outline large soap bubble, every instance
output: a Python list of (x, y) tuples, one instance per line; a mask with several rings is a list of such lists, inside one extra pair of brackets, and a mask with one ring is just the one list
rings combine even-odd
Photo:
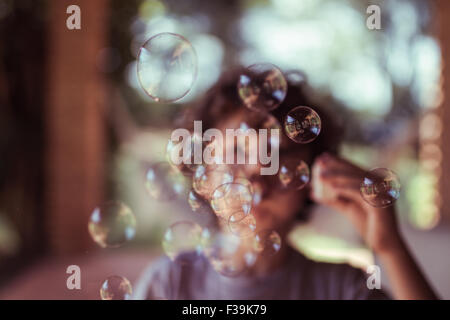
[(171, 102), (183, 98), (191, 89), (197, 76), (197, 56), (194, 49), (188, 40), (178, 34), (170, 33), (160, 33), (149, 39), (141, 48), (139, 53), (137, 66), (138, 78), (142, 87), (147, 94), (157, 102)]

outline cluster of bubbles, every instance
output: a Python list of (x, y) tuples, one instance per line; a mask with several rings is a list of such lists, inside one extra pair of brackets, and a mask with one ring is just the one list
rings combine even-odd
[[(252, 208), (260, 203), (264, 196), (264, 185), (259, 179), (250, 179), (240, 170), (225, 164), (207, 164), (194, 158), (195, 144), (203, 148), (214, 142), (204, 142), (199, 134), (191, 133), (190, 146), (182, 164), (174, 164), (172, 155), (181, 148), (175, 148), (179, 142), (169, 141), (166, 148), (166, 162), (157, 163), (146, 168), (145, 187), (150, 196), (159, 201), (171, 201), (175, 199), (185, 199), (193, 211), (202, 215), (213, 214), (217, 217), (218, 227), (201, 226), (193, 221), (179, 221), (173, 224), (165, 231), (162, 241), (163, 250), (170, 259), (177, 263), (188, 263), (192, 256), (204, 255), (219, 274), (231, 277), (241, 274), (253, 266), (259, 257), (270, 257), (278, 253), (282, 246), (281, 236), (274, 230), (259, 230), (256, 217), (252, 213)], [(297, 144), (312, 143), (322, 131), (320, 115), (310, 106), (295, 106), (285, 115), (283, 126), (270, 113), (283, 103), (287, 95), (288, 81), (300, 83), (305, 80), (300, 74), (284, 74), (278, 67), (268, 63), (258, 63), (245, 68), (238, 79), (237, 92), (243, 104), (244, 117), (238, 128), (245, 131), (252, 128), (267, 129), (278, 129)], [(139, 53), (137, 67), (138, 78), (144, 91), (157, 102), (173, 102), (182, 98), (191, 90), (197, 76), (197, 58), (194, 48), (184, 37), (171, 33), (160, 33), (150, 38), (142, 47)], [(116, 248), (133, 239), (136, 231), (136, 219), (131, 209), (122, 202), (108, 202), (94, 209), (88, 224), (88, 228), (93, 240), (102, 248)], [(368, 172), (361, 184), (360, 191), (364, 200), (376, 207), (385, 207), (393, 204), (400, 196), (400, 184), (397, 176), (391, 170), (378, 168)], [(307, 163), (298, 158), (280, 163), (277, 180), (281, 187), (294, 190), (302, 190), (310, 182), (310, 171)], [(105, 280), (100, 290), (102, 300), (129, 299), (132, 292), (131, 284), (125, 277), (111, 276)], [(280, 137), (268, 137), (268, 150), (280, 146)], [(239, 145), (239, 139), (237, 147), (247, 153), (249, 147), (246, 143)]]

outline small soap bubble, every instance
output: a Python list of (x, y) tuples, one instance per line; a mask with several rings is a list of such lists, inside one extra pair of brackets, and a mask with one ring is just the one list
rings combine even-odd
[(235, 277), (240, 275), (246, 271), (249, 267), (253, 266), (256, 260), (256, 254), (250, 250), (246, 250), (241, 239), (233, 234), (219, 233), (214, 235), (209, 246), (206, 247), (204, 252), (212, 267), (220, 274), (227, 277)]
[(267, 63), (258, 63), (250, 66), (243, 71), (239, 78), (238, 84), (237, 86), (239, 95), (245, 106), (252, 110), (259, 111), (270, 111), (276, 109), (285, 99), (287, 92), (287, 82), (283, 74), (277, 66)]
[(199, 213), (206, 213), (210, 212), (210, 208), (207, 202), (198, 194), (193, 190), (192, 189), (189, 193), (188, 198), (188, 202), (192, 210), (193, 211)]
[(134, 215), (130, 208), (121, 202), (111, 201), (103, 204), (95, 208), (90, 217), (88, 227), (89, 232), (93, 240), (102, 248), (113, 248), (121, 246), (126, 242), (134, 238), (136, 231), (136, 220)]
[(100, 289), (100, 295), (102, 300), (130, 300), (132, 293), (132, 287), (130, 281), (124, 277), (118, 276), (109, 276), (103, 283)]
[(260, 182), (258, 181), (251, 181), (246, 178), (240, 177), (238, 177), (234, 179), (234, 183), (243, 185), (248, 188), (253, 197), (253, 202), (252, 200), (253, 205), (257, 205), (262, 201), (263, 193), (263, 188)]
[(228, 222), (228, 226), (231, 233), (239, 237), (246, 237), (250, 236), (254, 234), (256, 229), (256, 221), (255, 217), (251, 214), (246, 214), (240, 211), (234, 213), (230, 215)]
[[(272, 115), (266, 112), (257, 112), (249, 110), (245, 110), (242, 114), (242, 117), (236, 129), (240, 129), (237, 141), (238, 150), (242, 150), (245, 157), (245, 159), (251, 159), (251, 153), (258, 154), (258, 148), (263, 148), (263, 152), (267, 153), (269, 157), (274, 149), (274, 148), (279, 149), (282, 142), (282, 136), (281, 132), (282, 128), (278, 120)], [(229, 152), (235, 150), (227, 150), (227, 154)], [(254, 137), (253, 142), (251, 139)], [(267, 143), (262, 143), (267, 141)]]
[(308, 165), (303, 161), (297, 162), (291, 161), (287, 161), (289, 162), (281, 163), (279, 171), (278, 176), (282, 186), (286, 188), (299, 190), (305, 187), (310, 180), (310, 171)]
[(203, 230), (201, 226), (196, 223), (189, 221), (181, 221), (173, 224), (167, 229), (163, 237), (162, 246), (166, 255), (173, 261), (179, 263), (189, 263), (187, 253), (193, 253), (200, 254), (202, 250)]
[(252, 182), (253, 198), (253, 205), (256, 206), (263, 200), (264, 193), (264, 189), (261, 183), (257, 181), (253, 181), (255, 182)]
[(252, 194), (253, 192), (253, 187), (251, 182), (241, 174), (239, 173), (238, 172), (238, 176), (234, 178), (234, 179), (233, 183), (242, 185), (248, 188), (248, 189)]
[(360, 190), (362, 197), (366, 202), (375, 207), (387, 207), (393, 205), (400, 196), (401, 185), (398, 176), (391, 170), (384, 168), (377, 168), (368, 172), (361, 183)]
[(285, 131), (287, 136), (292, 140), (297, 143), (305, 144), (311, 142), (317, 138), (320, 133), (321, 129), (321, 120), (318, 114), (312, 109), (308, 107), (299, 106), (293, 109), (288, 113), (285, 119), (284, 126)]
[(182, 197), (187, 195), (189, 189), (189, 183), (185, 176), (174, 170), (168, 163), (162, 162), (153, 165), (147, 170), (146, 175), (145, 187), (149, 195), (159, 201), (167, 201)]
[(253, 196), (249, 188), (242, 184), (236, 183), (225, 183), (215, 189), (212, 195), (210, 202), (212, 208), (215, 213), (220, 217), (227, 221), (230, 215), (236, 212), (242, 212), (243, 215), (246, 215), (250, 213), (251, 208), (253, 200)]
[(255, 235), (254, 242), (254, 249), (260, 256), (264, 256), (268, 257), (273, 256), (279, 252), (281, 248), (282, 241), (280, 235), (276, 231), (268, 230), (264, 230), (259, 232)]
[[(200, 154), (202, 154), (202, 149), (207, 144), (202, 141), (202, 137), (196, 133), (192, 133), (186, 141), (173, 141), (169, 138), (166, 148), (166, 158), (169, 164), (185, 175), (191, 175), (195, 171), (197, 166), (195, 157), (195, 151), (196, 149), (200, 150)], [(196, 161), (201, 162), (203, 161)]]
[(150, 38), (140, 49), (137, 61), (137, 70), (138, 78), (142, 87), (147, 94), (157, 102), (172, 102), (183, 98), (192, 88), (197, 76), (197, 71), (198, 65), (196, 52), (188, 40), (178, 34), (170, 33), (160, 33)]
[(196, 192), (204, 198), (210, 200), (213, 193), (215, 189), (221, 185), (232, 182), (234, 178), (233, 171), (226, 165), (199, 165), (194, 173), (193, 180), (193, 187)]

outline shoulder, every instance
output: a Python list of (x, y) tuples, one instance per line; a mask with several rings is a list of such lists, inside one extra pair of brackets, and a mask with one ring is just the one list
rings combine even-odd
[(135, 289), (132, 297), (137, 300), (152, 299), (177, 299), (181, 288), (189, 285), (189, 281), (195, 277), (205, 266), (204, 258), (193, 252), (191, 253), (185, 253), (174, 262), (166, 256), (162, 256), (150, 264), (141, 274), (135, 285)]
[(306, 288), (306, 292), (307, 298), (314, 299), (342, 299), (346, 300), (353, 299), (384, 299), (388, 297), (380, 290), (376, 289), (372, 290), (367, 287), (367, 275), (360, 269), (344, 263), (334, 263), (316, 262), (298, 253), (294, 259), (301, 265), (302, 275), (302, 282)]
[[(134, 286), (133, 295), (133, 299), (139, 300), (164, 298), (164, 290), (163, 285), (170, 277), (173, 272), (172, 267), (173, 269), (172, 262), (167, 256), (162, 256), (149, 264), (141, 273), (136, 282)], [(157, 297), (158, 294), (161, 294), (161, 297)]]

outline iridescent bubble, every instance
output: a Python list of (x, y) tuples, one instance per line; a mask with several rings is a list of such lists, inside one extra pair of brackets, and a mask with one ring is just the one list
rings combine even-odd
[(260, 182), (256, 181), (254, 181), (253, 183), (252, 181), (253, 199), (253, 205), (256, 206), (263, 200), (264, 192), (264, 188)]
[(142, 87), (147, 94), (157, 102), (171, 102), (183, 98), (191, 89), (197, 76), (197, 56), (195, 51), (190, 42), (180, 35), (172, 33), (160, 33), (150, 38), (141, 48), (139, 52), (137, 67), (138, 78)]
[(248, 179), (244, 177), (240, 174), (238, 172), (239, 176), (235, 177), (233, 183), (239, 184), (244, 186), (247, 187), (250, 192), (253, 193), (253, 188), (252, 184)]
[[(277, 119), (272, 115), (266, 112), (258, 112), (247, 110), (242, 113), (241, 119), (235, 129), (239, 129), (239, 134), (237, 140), (237, 146), (239, 151), (243, 151), (246, 159), (251, 159), (251, 152), (258, 154), (258, 148), (265, 148), (261, 151), (269, 156), (274, 148), (279, 149), (282, 142), (281, 126)], [(227, 153), (235, 151), (227, 149)], [(262, 142), (267, 140), (267, 144)], [(234, 148), (234, 144), (230, 147)]]
[(249, 182), (251, 181), (246, 178), (242, 177), (238, 177), (234, 179), (234, 183), (243, 185), (248, 188), (253, 197), (253, 202), (252, 200), (253, 205), (257, 205), (262, 201), (263, 193), (264, 189), (259, 181), (255, 181)]
[(103, 248), (109, 247), (112, 248), (117, 247), (134, 238), (136, 230), (136, 220), (134, 215), (130, 208), (121, 202), (110, 201), (95, 208), (90, 217), (88, 227), (89, 232), (92, 238), (97, 244)]
[(229, 216), (233, 213), (237, 212), (241, 212), (245, 215), (249, 214), (252, 206), (253, 196), (249, 188), (244, 185), (237, 183), (225, 183), (215, 189), (212, 195), (210, 202), (212, 208), (215, 213), (220, 217), (228, 221)]
[(289, 162), (281, 163), (279, 171), (278, 176), (282, 186), (286, 188), (299, 190), (305, 187), (305, 186), (310, 180), (310, 171), (308, 165), (303, 161), (297, 162), (291, 161), (287, 161)]
[(251, 250), (246, 250), (241, 239), (235, 235), (222, 233), (219, 233), (214, 236), (210, 245), (205, 248), (205, 255), (214, 269), (220, 274), (227, 277), (234, 277), (239, 275), (246, 271), (249, 267), (253, 266), (256, 260), (256, 254)]
[(184, 197), (188, 193), (189, 187), (188, 179), (181, 174), (173, 170), (171, 166), (168, 163), (162, 162), (152, 165), (147, 171), (145, 184), (147, 192), (155, 199), (161, 201), (167, 201), (175, 199), (178, 197)]
[(268, 63), (260, 63), (252, 65), (245, 69), (240, 76), (237, 88), (238, 88), (238, 93), (242, 101), (249, 109), (257, 111), (271, 111), (278, 107), (285, 99), (287, 92), (287, 82), (280, 69), (273, 65)]
[(185, 263), (189, 262), (187, 253), (193, 252), (199, 255), (202, 251), (202, 227), (196, 223), (189, 221), (181, 221), (173, 224), (167, 229), (163, 237), (162, 246), (167, 256), (173, 261), (180, 263)]
[(284, 126), (286, 134), (289, 138), (295, 142), (304, 144), (309, 143), (316, 139), (320, 133), (321, 129), (321, 120), (318, 114), (312, 109), (308, 107), (299, 106), (293, 109), (286, 115)]
[(228, 226), (231, 233), (239, 237), (247, 237), (253, 235), (256, 229), (256, 221), (255, 217), (251, 214), (246, 214), (240, 211), (234, 213), (230, 215), (228, 222)]
[(401, 185), (398, 176), (391, 170), (384, 168), (377, 168), (368, 172), (361, 183), (360, 190), (362, 197), (366, 202), (375, 207), (386, 207), (392, 205), (400, 196)]
[(100, 289), (100, 295), (102, 300), (130, 300), (132, 293), (132, 288), (131, 284), (127, 278), (119, 276), (109, 276), (103, 283)]
[(191, 208), (194, 212), (201, 213), (206, 213), (210, 212), (210, 208), (207, 202), (198, 194), (193, 190), (192, 189), (189, 193), (188, 198), (188, 202)]
[(200, 195), (206, 199), (211, 199), (212, 194), (214, 190), (218, 187), (223, 184), (232, 182), (234, 177), (233, 172), (228, 166), (224, 165), (199, 165), (194, 173), (193, 180), (193, 187), (196, 192)]
[(273, 256), (280, 251), (282, 243), (280, 235), (276, 231), (268, 230), (264, 230), (259, 232), (255, 235), (254, 242), (254, 249), (260, 256), (264, 256), (268, 257)]
[[(194, 150), (199, 149), (201, 153), (203, 147), (206, 146), (206, 143), (202, 141), (202, 137), (195, 133), (194, 133), (189, 136), (189, 141), (172, 141), (170, 138), (166, 147), (166, 158), (169, 164), (185, 175), (191, 175), (195, 171), (197, 166), (195, 156)], [(182, 159), (182, 163), (176, 163), (173, 159)], [(188, 143), (183, 150), (183, 145), (178, 144)]]

